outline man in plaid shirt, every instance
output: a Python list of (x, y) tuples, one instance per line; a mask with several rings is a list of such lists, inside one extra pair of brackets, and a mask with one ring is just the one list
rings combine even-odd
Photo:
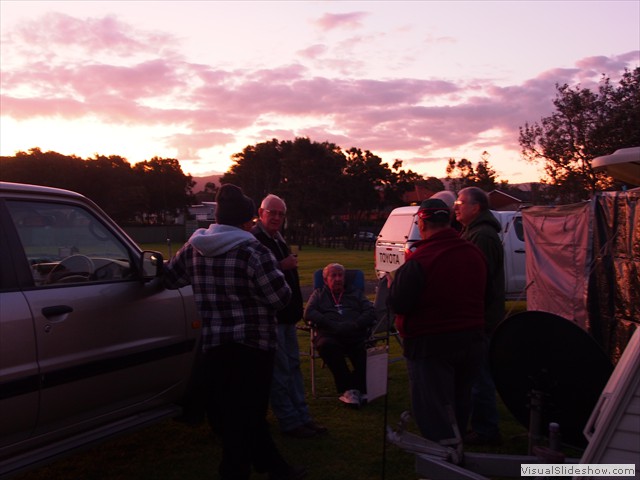
[(193, 286), (195, 300), (203, 323), (202, 344), (206, 388), (206, 407), (210, 421), (221, 437), (223, 452), (219, 472), (222, 479), (250, 479), (252, 466), (260, 473), (268, 472), (270, 480), (286, 480), (303, 478), (306, 472), (304, 468), (290, 466), (280, 454), (270, 434), (266, 419), (277, 338), (276, 333), (276, 312), (287, 305), (291, 297), (291, 291), (270, 250), (259, 242), (250, 232), (255, 211), (254, 203), (236, 185), (224, 184), (217, 194), (216, 224), (197, 230), (165, 268), (165, 283), (168, 288), (179, 288), (189, 284)]

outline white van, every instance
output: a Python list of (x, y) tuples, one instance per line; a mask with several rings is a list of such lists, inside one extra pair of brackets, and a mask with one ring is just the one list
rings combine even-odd
[[(375, 267), (378, 277), (394, 271), (404, 263), (406, 253), (410, 251), (414, 243), (420, 240), (420, 236), (416, 222), (416, 216), (419, 206), (408, 206), (394, 209), (386, 221), (376, 241), (375, 252)], [(505, 256), (505, 290), (507, 299), (526, 299), (525, 288), (526, 279), (525, 274), (525, 251), (524, 234), (521, 213), (516, 211), (492, 211), (493, 215), (497, 218), (502, 226), (500, 235), (503, 244)]]

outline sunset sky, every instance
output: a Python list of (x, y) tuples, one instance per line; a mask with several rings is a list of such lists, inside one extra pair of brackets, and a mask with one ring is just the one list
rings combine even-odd
[(397, 159), (403, 160), (403, 166), (426, 176), (444, 177), (448, 158), (466, 158), (476, 164), (485, 150), (500, 179), (515, 183), (540, 180), (542, 169), (521, 159), (517, 128), (552, 114), (557, 83), (596, 89), (603, 73), (617, 83), (625, 68), (640, 67), (640, 1), (279, 1), (0, 1), (1, 51), (0, 155), (11, 155), (34, 147), (87, 158), (99, 155), (121, 155), (133, 163), (157, 156), (180, 159), (183, 171), (196, 177), (228, 170), (232, 155), (251, 145), (273, 139), (290, 140), (299, 137), (369, 150), (391, 165)]

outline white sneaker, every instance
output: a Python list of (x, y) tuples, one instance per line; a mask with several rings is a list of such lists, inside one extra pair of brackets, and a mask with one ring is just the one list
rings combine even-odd
[(352, 389), (354, 390), (348, 390), (343, 393), (339, 398), (341, 402), (351, 405), (360, 406), (361, 402), (361, 395), (358, 390)]

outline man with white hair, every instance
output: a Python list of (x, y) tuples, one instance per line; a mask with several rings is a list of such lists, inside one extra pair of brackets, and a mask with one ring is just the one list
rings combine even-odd
[(271, 407), (279, 423), (281, 431), (286, 435), (298, 438), (307, 438), (328, 432), (325, 427), (313, 421), (305, 397), (303, 378), (301, 370), (296, 325), (303, 315), (303, 303), (297, 268), (298, 262), (297, 257), (293, 255), (280, 232), (286, 215), (286, 204), (280, 197), (270, 194), (264, 198), (258, 211), (259, 219), (252, 232), (261, 243), (271, 250), (292, 292), (292, 298), (288, 305), (277, 313), (278, 324), (277, 329), (278, 348), (276, 353), (270, 397)]

